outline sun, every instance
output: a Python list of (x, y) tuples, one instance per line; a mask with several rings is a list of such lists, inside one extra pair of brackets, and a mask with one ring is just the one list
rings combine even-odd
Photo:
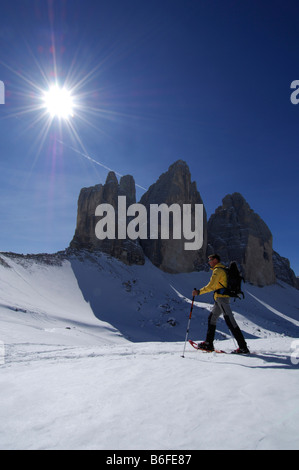
[(70, 91), (64, 87), (60, 89), (59, 85), (53, 85), (44, 94), (43, 98), (44, 106), (52, 118), (58, 118), (67, 120), (74, 116), (73, 108), (74, 110), (74, 104), (72, 96)]

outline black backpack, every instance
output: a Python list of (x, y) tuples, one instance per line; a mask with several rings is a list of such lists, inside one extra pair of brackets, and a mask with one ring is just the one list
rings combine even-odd
[(216, 292), (222, 295), (227, 295), (234, 298), (241, 298), (240, 295), (245, 299), (245, 296), (241, 289), (241, 285), (242, 281), (245, 282), (244, 278), (241, 275), (237, 265), (235, 261), (230, 263), (229, 268), (220, 268), (224, 269), (227, 275), (227, 286), (217, 290)]

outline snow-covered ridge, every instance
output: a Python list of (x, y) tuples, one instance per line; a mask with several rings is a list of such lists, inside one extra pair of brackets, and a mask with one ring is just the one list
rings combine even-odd
[[(210, 275), (207, 271), (172, 275), (163, 272), (152, 265), (149, 261), (143, 266), (128, 266), (113, 258), (101, 253), (75, 252), (67, 251), (52, 255), (31, 255), (1, 254), (0, 275), (0, 310), (4, 322), (15, 312), (26, 311), (26, 325), (43, 317), (43, 321), (64, 323), (66, 327), (70, 327), (78, 321), (81, 325), (98, 330), (104, 325), (111, 324), (119, 334), (132, 341), (179, 341), (183, 339), (188, 314), (191, 291), (195, 287), (201, 287), (207, 283)], [(282, 282), (261, 288), (245, 283), (245, 300), (232, 302), (233, 309), (248, 337), (268, 337), (278, 334), (282, 334), (292, 337), (298, 336), (299, 316), (299, 291)], [(204, 335), (207, 316), (212, 304), (212, 294), (197, 298), (192, 324), (195, 335), (200, 336)], [(220, 322), (218, 330), (218, 339), (225, 337), (228, 332), (224, 323)]]

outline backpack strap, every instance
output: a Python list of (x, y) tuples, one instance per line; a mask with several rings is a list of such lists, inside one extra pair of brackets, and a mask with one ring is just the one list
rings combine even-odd
[[(213, 292), (221, 295), (228, 295), (227, 293), (227, 289), (220, 281), (219, 284), (223, 287), (221, 288), (216, 290)], [(221, 270), (225, 271), (227, 277), (227, 268), (220, 266), (218, 266), (217, 269), (223, 269)]]

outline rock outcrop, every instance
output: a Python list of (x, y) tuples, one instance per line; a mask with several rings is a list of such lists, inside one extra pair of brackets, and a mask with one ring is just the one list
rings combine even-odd
[(210, 218), (208, 224), (208, 236), (209, 250), (217, 252), (225, 263), (231, 260), (236, 260), (242, 269), (245, 280), (255, 285), (263, 286), (271, 284), (275, 282), (275, 275), (273, 261), (272, 235), (269, 229), (263, 220), (250, 207), (242, 195), (238, 193), (234, 193), (225, 197), (222, 202), (222, 206), (218, 207), (215, 212)]
[[(195, 182), (191, 182), (191, 177), (189, 169), (186, 163), (181, 160), (172, 165), (144, 195), (140, 202), (144, 210), (146, 229), (146, 239), (131, 240), (128, 236), (122, 240), (117, 236), (113, 239), (107, 238), (100, 241), (96, 236), (96, 226), (99, 219), (95, 214), (97, 206), (104, 204), (110, 204), (115, 209), (116, 233), (118, 229), (118, 196), (126, 196), (127, 208), (136, 202), (135, 182), (132, 176), (121, 177), (119, 184), (114, 172), (110, 172), (104, 185), (99, 185), (81, 190), (78, 203), (77, 225), (74, 237), (70, 245), (73, 249), (84, 249), (92, 251), (102, 251), (128, 264), (144, 264), (146, 255), (157, 267), (167, 272), (176, 273), (193, 271), (206, 261), (207, 233), (207, 218), (204, 210), (201, 219), (201, 225), (195, 223), (195, 204), (204, 206)], [(173, 203), (179, 211), (179, 224), (175, 224), (175, 229), (180, 224), (180, 240), (173, 237), (173, 218), (178, 216), (169, 210), (169, 234), (168, 239), (162, 239), (161, 232), (161, 220), (157, 217), (157, 239), (151, 238), (151, 205), (159, 205), (166, 204), (169, 209)], [(186, 243), (193, 248), (195, 240), (199, 239), (203, 237), (203, 243), (200, 249), (186, 250)], [(190, 219), (184, 214), (183, 205), (188, 205), (191, 209)], [(126, 217), (126, 225), (135, 217)], [(185, 225), (190, 228), (189, 233), (184, 232)], [(195, 229), (198, 229), (194, 238), (190, 238)]]
[[(145, 254), (152, 262), (155, 265), (165, 272), (176, 273), (191, 272), (197, 269), (202, 263), (206, 262), (207, 234), (207, 219), (205, 210), (203, 210), (203, 223), (199, 230), (201, 230), (203, 237), (203, 244), (201, 249), (189, 251), (185, 249), (186, 238), (182, 235), (181, 239), (173, 239), (173, 228), (170, 222), (170, 235), (168, 240), (148, 238), (140, 241)], [(167, 204), (169, 207), (173, 204), (179, 204), (182, 213), (183, 204), (191, 204), (192, 211), (196, 204), (203, 204), (202, 199), (197, 189), (195, 182), (191, 182), (191, 175), (186, 162), (179, 160), (169, 167), (168, 171), (162, 174), (156, 183), (154, 183), (142, 197), (140, 203), (147, 207), (148, 219), (150, 212), (150, 206), (155, 204), (159, 205), (163, 203)], [(195, 228), (195, 220), (194, 213), (192, 213), (192, 219), (193, 231)], [(161, 235), (161, 222), (158, 229)]]
[(69, 247), (75, 249), (84, 249), (92, 251), (101, 251), (114, 257), (122, 261), (127, 264), (144, 264), (145, 260), (143, 252), (138, 240), (134, 241), (127, 239), (109, 239), (99, 240), (96, 236), (95, 232), (96, 224), (99, 219), (95, 216), (95, 212), (98, 205), (103, 204), (109, 204), (115, 208), (115, 216), (116, 234), (118, 227), (118, 196), (126, 196), (126, 200), (127, 206), (136, 202), (136, 196), (135, 183), (133, 177), (129, 175), (121, 177), (119, 184), (114, 172), (109, 172), (106, 181), (104, 185), (100, 184), (89, 188), (83, 188), (80, 193), (78, 203), (77, 223), (74, 237)]
[(290, 262), (287, 258), (280, 256), (277, 252), (273, 251), (273, 258), (274, 268), (275, 274), (277, 279), (281, 280), (290, 285), (298, 289), (299, 287), (298, 279), (295, 274), (293, 270), (291, 269)]

